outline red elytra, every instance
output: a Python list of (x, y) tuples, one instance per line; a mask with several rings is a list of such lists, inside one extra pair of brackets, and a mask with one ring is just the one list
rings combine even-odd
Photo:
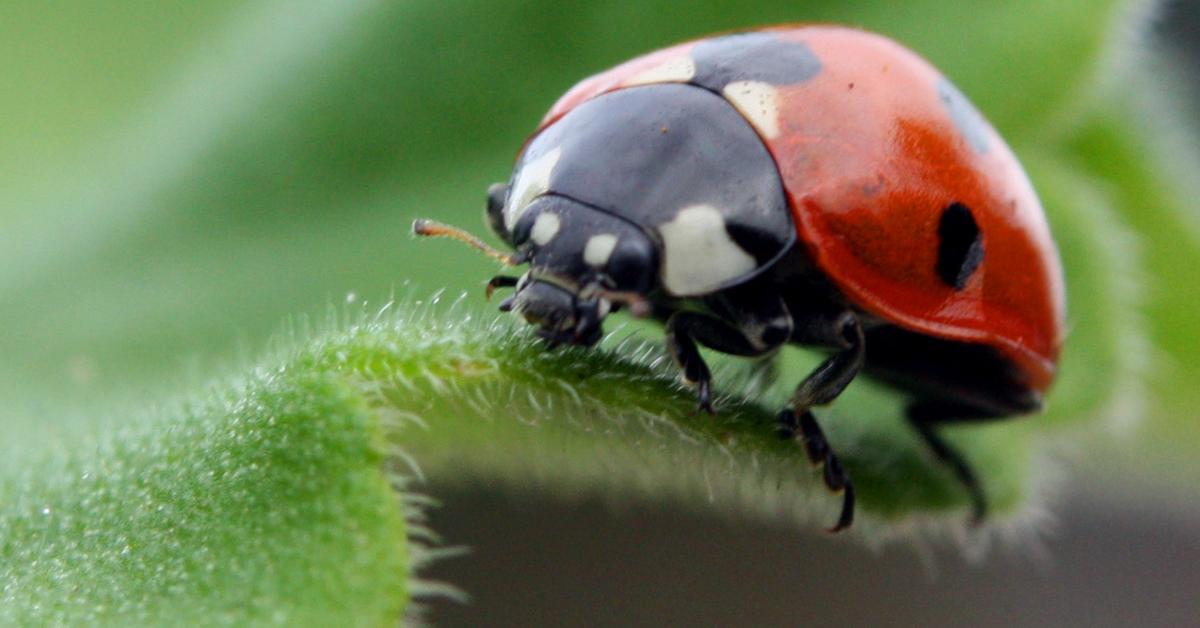
[[(762, 137), (781, 174), (800, 239), (819, 268), (858, 308), (898, 326), (936, 338), (987, 345), (1014, 363), (1033, 390), (1044, 391), (1052, 384), (1064, 333), (1064, 288), (1061, 266), (1041, 206), (1024, 171), (1005, 142), (926, 60), (889, 39), (859, 30), (832, 26), (785, 26), (766, 30), (786, 40), (804, 42), (820, 60), (821, 71), (808, 81), (778, 88), (775, 101), (778, 133)], [(696, 40), (642, 56), (579, 83), (556, 102), (539, 126), (538, 132), (580, 104), (599, 95), (634, 85), (681, 81), (662, 69), (691, 52)], [(936, 274), (938, 209), (955, 202), (969, 207), (985, 239), (982, 263), (959, 289), (948, 284)]]

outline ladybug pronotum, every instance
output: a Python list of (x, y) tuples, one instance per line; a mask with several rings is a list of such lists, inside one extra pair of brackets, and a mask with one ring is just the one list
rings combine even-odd
[(413, 224), (417, 234), (450, 236), (468, 242), (511, 266), (530, 265), (521, 277), (495, 276), (487, 289), (516, 288), (500, 309), (518, 312), (551, 344), (592, 345), (600, 339), (602, 319), (621, 308), (664, 321), (667, 345), (705, 411), (712, 411), (711, 375), (696, 346), (741, 356), (768, 356), (788, 342), (824, 350), (830, 355), (798, 386), (778, 422), (784, 436), (799, 439), (813, 463), (824, 465), (824, 483), (844, 496), (835, 531), (852, 524), (854, 488), (810, 410), (831, 403), (861, 371), (902, 391), (909, 423), (971, 494), (974, 521), (983, 520), (988, 503), (970, 464), (937, 433), (941, 424), (998, 419), (1037, 411), (1054, 377), (1064, 331), (1064, 290), (1061, 267), (1039, 200), (1012, 151), (968, 100), (940, 73), (916, 54), (879, 35), (837, 26), (787, 26), (701, 39), (642, 56), (578, 83), (555, 104), (520, 151), (510, 182), (489, 188), (486, 216), (494, 232), (516, 251), (502, 254), (460, 230), (422, 219)]

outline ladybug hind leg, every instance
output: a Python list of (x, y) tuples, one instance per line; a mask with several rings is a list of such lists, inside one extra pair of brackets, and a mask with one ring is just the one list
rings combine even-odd
[(837, 521), (830, 531), (837, 532), (850, 526), (853, 522), (855, 507), (855, 492), (848, 473), (829, 444), (811, 411), (811, 407), (829, 404), (838, 396), (863, 368), (865, 353), (864, 333), (858, 319), (851, 312), (843, 312), (833, 316), (815, 316), (798, 324), (794, 338), (800, 343), (833, 346), (841, 349), (825, 360), (796, 387), (789, 407), (780, 412), (778, 419), (780, 433), (786, 440), (798, 436), (811, 463), (822, 469), (824, 482), (831, 491), (842, 494), (842, 508)]
[(891, 325), (882, 325), (868, 330), (868, 368), (876, 379), (912, 396), (906, 410), (907, 421), (934, 457), (966, 490), (970, 498), (971, 522), (977, 524), (983, 521), (988, 511), (988, 500), (984, 489), (969, 460), (942, 436), (940, 427), (948, 425), (1003, 420), (1038, 411), (1042, 404), (1042, 393), (1029, 387), (1018, 370), (995, 350), (987, 346), (943, 340), (903, 330)]
[(940, 436), (936, 429), (939, 425), (997, 420), (1029, 411), (1027, 408), (1017, 406), (1004, 408), (933, 399), (917, 400), (906, 408), (908, 421), (938, 460), (952, 472), (959, 483), (968, 491), (971, 502), (971, 512), (970, 523), (977, 526), (985, 520), (988, 513), (988, 503), (986, 494), (972, 467), (965, 457)]

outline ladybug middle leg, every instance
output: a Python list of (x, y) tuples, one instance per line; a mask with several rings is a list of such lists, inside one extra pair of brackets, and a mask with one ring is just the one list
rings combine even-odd
[(810, 461), (823, 469), (823, 480), (829, 489), (843, 496), (842, 510), (831, 532), (844, 529), (853, 522), (855, 494), (849, 475), (830, 446), (810, 408), (831, 403), (863, 368), (865, 353), (864, 331), (853, 312), (833, 309), (812, 309), (795, 320), (784, 301), (763, 292), (747, 290), (707, 302), (708, 313), (676, 312), (667, 321), (667, 344), (688, 381), (696, 385), (700, 410), (712, 413), (711, 374), (697, 348), (697, 342), (718, 351), (741, 356), (761, 356), (771, 354), (789, 341), (805, 345), (833, 348), (836, 352), (819, 365), (795, 390), (790, 405), (778, 417), (780, 434), (788, 440), (798, 437)]
[(790, 407), (781, 412), (778, 419), (781, 436), (791, 439), (798, 433), (809, 460), (823, 469), (823, 479), (829, 489), (844, 496), (842, 509), (837, 521), (830, 531), (837, 532), (850, 526), (853, 521), (855, 504), (855, 492), (850, 478), (826, 439), (811, 411), (811, 407), (829, 404), (837, 397), (863, 368), (865, 355), (865, 343), (863, 330), (857, 318), (851, 312), (843, 312), (832, 317), (814, 316), (798, 323), (794, 338), (802, 344), (839, 345), (841, 350), (829, 357), (798, 385), (792, 397)]

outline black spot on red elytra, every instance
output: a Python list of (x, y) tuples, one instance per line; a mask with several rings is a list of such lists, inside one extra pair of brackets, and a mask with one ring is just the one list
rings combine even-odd
[(936, 270), (941, 279), (956, 290), (962, 290), (983, 261), (984, 251), (983, 236), (969, 208), (961, 203), (956, 202), (951, 204), (943, 210), (938, 229), (939, 244)]

